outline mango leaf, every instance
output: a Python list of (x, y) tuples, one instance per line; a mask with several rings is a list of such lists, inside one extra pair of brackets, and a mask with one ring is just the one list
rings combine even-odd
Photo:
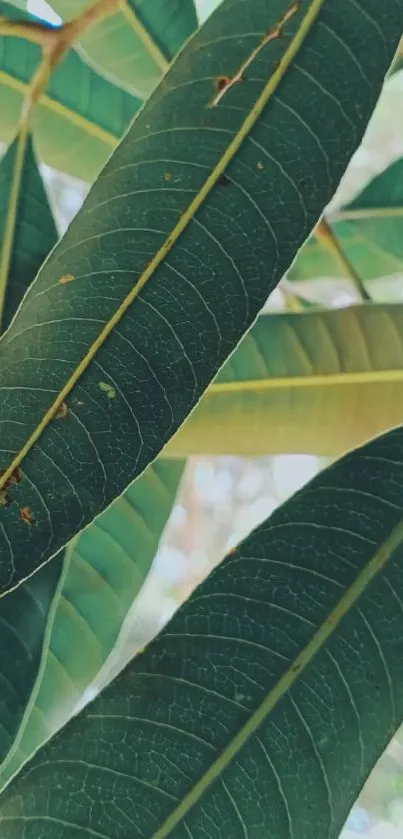
[[(16, 489), (17, 504), (0, 511), (0, 587), (3, 591), (34, 571), (95, 517), (147, 467), (179, 427), (257, 315), (271, 289), (280, 280), (332, 194), (364, 130), (397, 43), (403, 20), (403, 0), (366, 0), (365, 7), (347, 0), (316, 0), (291, 7), (285, 0), (266, 0), (246, 6), (235, 0), (225, 0), (183, 51), (141, 113), (87, 197), (82, 209), (43, 267), (0, 345), (0, 381), (1, 489), (20, 468), (23, 477)], [(214, 84), (214, 77), (237, 73), (244, 75), (244, 84)], [(66, 406), (68, 413), (62, 429), (57, 415)], [(26, 521), (17, 514), (18, 507), (27, 509)]]
[(292, 453), (305, 453), (335, 457), (401, 422), (403, 393), (403, 305), (377, 304), (338, 309), (262, 315), (223, 368), (194, 411), (164, 451), (164, 455), (183, 457), (189, 454), (227, 454), (247, 456)]
[[(342, 208), (336, 215), (337, 220), (332, 223), (332, 227), (344, 253), (363, 281), (384, 276), (403, 273), (403, 238), (401, 234), (403, 215), (403, 159), (399, 159), (371, 181), (365, 189), (348, 205)], [(310, 279), (314, 277), (348, 277), (345, 267), (325, 242), (313, 234), (298, 255), (288, 274), (289, 279), (294, 281)]]
[[(57, 240), (56, 226), (37, 164), (30, 135), (24, 130), (15, 139), (0, 162), (0, 306), (2, 329), (7, 327), (43, 260)], [(0, 720), (0, 764), (11, 748), (20, 724), (26, 711), (27, 699), (34, 688), (41, 660), (41, 653), (47, 630), (48, 618), (51, 614), (62, 568), (62, 559), (60, 555), (46, 569), (27, 581), (9, 596), (0, 600), (1, 643), (0, 648)], [(0, 494), (0, 504), (4, 506), (12, 502), (12, 487)]]
[(37, 164), (30, 135), (23, 130), (14, 140), (0, 162), (0, 320), (2, 329), (7, 328), (23, 296), (45, 258), (57, 240), (58, 236), (52, 212)]
[[(0, 647), (0, 677), (2, 685), (0, 708), (0, 785), (4, 783), (26, 758), (71, 716), (78, 700), (99, 671), (113, 648), (125, 617), (137, 594), (153, 560), (163, 528), (170, 513), (183, 468), (182, 462), (157, 463), (133, 486), (67, 548), (65, 558), (62, 553), (0, 602), (0, 621), (2, 628), (2, 643)], [(30, 135), (22, 130), (0, 163), (0, 278), (5, 300), (4, 327), (9, 322), (40, 265), (57, 239), (57, 231), (35, 158)], [(15, 484), (0, 498), (3, 506), (13, 500)], [(60, 427), (68, 418), (61, 412), (59, 417)], [(21, 507), (18, 514), (23, 518), (28, 513)]]
[(366, 777), (403, 718), (403, 673), (401, 662), (403, 615), (403, 431), (401, 427), (344, 458), (311, 482), (246, 539), (199, 588), (155, 641), (78, 717), (41, 750), (3, 794), (0, 804), (1, 839), (19, 839), (22, 835), (83, 838), (89, 835), (106, 839), (174, 839), (231, 836), (312, 839), (335, 839)]
[[(12, 749), (8, 738), (1, 753), (8, 756), (0, 768), (0, 787), (8, 780), (27, 758), (70, 718), (79, 700), (101, 669), (114, 647), (124, 620), (147, 575), (172, 508), (183, 471), (183, 461), (158, 461), (106, 511), (66, 549), (63, 565), (53, 560), (15, 591), (0, 600), (0, 618), (2, 622), (12, 615), (15, 623), (24, 621), (27, 615), (27, 631), (31, 631), (29, 649), (34, 648), (36, 657), (30, 669), (36, 664), (36, 681), (33, 686), (28, 667), (25, 706), (16, 708), (14, 695), (4, 698), (0, 708), (2, 724), (13, 717), (13, 727), (20, 723)], [(48, 592), (52, 580), (58, 580), (58, 592), (50, 611), (44, 604), (42, 618), (47, 617), (46, 641), (39, 668), (38, 655), (43, 643), (36, 643), (38, 619), (26, 605), (35, 590)], [(12, 656), (8, 645), (2, 658), (2, 671), (8, 675), (18, 663), (18, 673), (25, 677), (25, 658), (18, 648)]]
[[(101, 21), (88, 30), (79, 42), (80, 51), (89, 63), (99, 72), (103, 73), (110, 79), (123, 86), (140, 98), (147, 98), (183, 44), (197, 28), (197, 18), (193, 0), (123, 0), (117, 6), (118, 12)], [(85, 0), (52, 0), (52, 6), (63, 19), (67, 20), (77, 15), (89, 5)]]
[[(138, 99), (105, 80), (92, 70), (75, 51), (71, 50), (53, 74), (34, 114), (34, 133), (40, 156), (50, 166), (86, 180), (93, 180), (98, 173), (123, 134), (141, 103)], [(0, 90), (1, 104), (0, 141), (7, 142), (11, 141), (17, 129), (24, 95), (41, 57), (40, 46), (23, 39), (3, 35), (0, 39)], [(0, 15), (12, 19), (36, 21), (34, 17), (16, 9), (10, 4), (2, 2), (0, 6)]]

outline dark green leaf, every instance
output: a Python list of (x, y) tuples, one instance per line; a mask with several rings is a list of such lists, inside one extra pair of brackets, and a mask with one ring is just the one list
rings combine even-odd
[[(287, 0), (257, 0), (252, 5), (226, 0), (180, 55), (108, 164), (63, 239), (44, 266), (0, 346), (0, 423), (3, 473), (0, 489), (20, 463), (24, 477), (16, 490), (18, 503), (31, 511), (32, 525), (22, 522), (15, 505), (0, 511), (0, 586), (3, 590), (34, 570), (99, 513), (151, 462), (184, 420), (256, 316), (271, 290), (278, 282), (330, 198), (366, 126), (403, 25), (403, 0), (364, 0), (309, 0), (291, 11)], [(215, 75), (233, 73), (254, 55), (243, 84), (233, 84), (213, 107)], [(62, 426), (54, 416), (64, 402), (70, 411)], [(280, 24), (282, 37), (264, 41), (264, 34)]]
[[(0, 754), (3, 760), (8, 751), (7, 763), (0, 768), (0, 783), (1, 787), (31, 754), (69, 719), (84, 692), (98, 674), (114, 647), (123, 622), (147, 575), (175, 498), (183, 470), (183, 463), (176, 461), (158, 462), (148, 469), (142, 477), (67, 548), (63, 567), (60, 561), (53, 560), (17, 590), (0, 600), (0, 622), (8, 628), (10, 622), (16, 637), (10, 641), (8, 631), (5, 637), (0, 669), (8, 689), (7, 678), (16, 671), (21, 680), (10, 693), (2, 691), (4, 706), (0, 703), (1, 723), (9, 729), (3, 746), (0, 738)], [(43, 650), (41, 668), (38, 663), (44, 640), (38, 630), (44, 620), (47, 625), (47, 642)], [(59, 593), (49, 614), (51, 590), (60, 576)], [(17, 739), (9, 753), (12, 732), (9, 720), (20, 725)], [(34, 610), (29, 599), (40, 592), (42, 609), (39, 615), (35, 597)], [(27, 665), (24, 642), (33, 653)], [(20, 702), (15, 702), (15, 691)]]
[(403, 432), (401, 428), (347, 456), (310, 483), (257, 530), (213, 572), (148, 649), (130, 665), (105, 692), (35, 757), (4, 795), (0, 807), (1, 839), (27, 837), (83, 839), (165, 839), (206, 838), (257, 839), (335, 839), (366, 777), (403, 717), (402, 621), (403, 616)]
[(261, 315), (254, 326), (228, 361), (195, 410), (165, 450), (166, 454), (183, 457), (189, 454), (227, 454), (247, 456), (292, 453), (306, 453), (329, 456), (338, 456), (402, 421), (403, 387), (403, 305), (376, 305), (356, 306), (344, 309)]
[[(100, 77), (72, 49), (53, 74), (34, 116), (34, 132), (40, 155), (46, 163), (58, 169), (86, 180), (93, 180), (120, 139), (141, 103), (138, 99)], [(8, 37), (0, 37), (0, 90), (1, 104), (0, 141), (10, 142), (17, 129), (24, 96), (28, 85), (41, 59), (41, 51), (39, 46), (23, 39)], [(0, 14), (11, 19), (36, 20), (35, 18), (16, 9), (8, 3), (0, 3)]]
[[(80, 41), (80, 47), (86, 58), (99, 71), (135, 93), (137, 97), (145, 98), (149, 95), (183, 44), (197, 28), (197, 19), (193, 0), (122, 0), (116, 13), (93, 26)], [(65, 21), (77, 15), (88, 6), (86, 0), (52, 0), (52, 6)]]
[[(402, 234), (403, 212), (403, 158), (390, 165), (383, 173), (373, 179), (357, 198), (338, 213), (340, 220), (331, 224), (342, 249), (353, 266), (363, 280), (369, 280), (384, 276), (403, 273), (403, 238)], [(290, 280), (303, 280), (315, 277), (348, 277), (345, 267), (325, 242), (312, 235), (296, 259), (289, 273)]]
[(0, 322), (2, 330), (7, 328), (23, 296), (58, 237), (55, 223), (46, 192), (35, 158), (31, 137), (23, 130), (15, 139), (0, 162)]

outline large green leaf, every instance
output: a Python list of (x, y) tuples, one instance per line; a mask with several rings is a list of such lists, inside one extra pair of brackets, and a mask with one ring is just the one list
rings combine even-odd
[[(16, 741), (10, 751), (9, 735), (1, 754), (8, 754), (8, 759), (0, 769), (0, 786), (4, 784), (29, 756), (70, 718), (79, 699), (99, 672), (113, 649), (124, 620), (147, 575), (176, 495), (184, 463), (158, 461), (107, 510), (67, 548), (63, 567), (54, 559), (18, 589), (0, 600), (0, 620), (6, 622), (10, 615), (14, 616), (13, 626), (27, 619), (30, 649), (35, 649), (35, 658), (28, 665), (25, 683), (26, 653), (8, 646), (1, 660), (2, 672), (6, 674), (17, 666), (23, 685), (17, 686), (20, 699), (26, 692), (25, 703), (10, 704), (7, 692), (3, 701), (6, 706), (4, 713), (0, 702), (0, 720), (5, 726), (13, 710), (13, 721), (21, 721)], [(43, 646), (37, 630), (39, 619), (47, 617), (46, 603), (39, 617), (30, 606), (29, 596), (37, 591), (47, 593), (52, 581), (56, 582), (60, 573), (59, 590), (48, 617), (47, 642), (43, 650), (41, 668), (37, 657)], [(31, 669), (36, 677), (36, 683), (32, 684)]]
[[(183, 51), (107, 165), (66, 234), (43, 267), (0, 346), (0, 404), (0, 424), (3, 474), (0, 489), (20, 464), (24, 476), (16, 491), (19, 504), (31, 510), (31, 526), (15, 514), (15, 505), (0, 511), (0, 588), (4, 589), (32, 572), (105, 507), (151, 462), (184, 420), (256, 316), (271, 289), (279, 281), (332, 194), (364, 130), (403, 25), (403, 0), (365, 0), (365, 5), (349, 0), (311, 0), (290, 9), (288, 0), (257, 0), (253, 5), (226, 0)], [(213, 76), (240, 68), (254, 56), (243, 82), (221, 91), (218, 103)], [(66, 402), (69, 412), (62, 429), (55, 415)], [(278, 26), (282, 37), (264, 38)]]
[(29, 285), (33, 280), (43, 261), (57, 240), (58, 236), (55, 223), (48, 199), (35, 158), (31, 136), (23, 130), (15, 139), (0, 162), (0, 323), (2, 330), (7, 327)]
[[(40, 154), (45, 162), (56, 168), (86, 180), (93, 180), (124, 133), (141, 102), (133, 96), (99, 76), (72, 49), (53, 74), (34, 114), (34, 131)], [(40, 46), (23, 39), (8, 36), (0, 38), (0, 89), (1, 105), (0, 140), (8, 142), (13, 138), (18, 124), (24, 95), (41, 57)], [(2, 2), (0, 6), (0, 14), (8, 18), (35, 21), (34, 17), (17, 10), (12, 5)]]
[[(343, 251), (355, 270), (364, 281), (394, 274), (403, 274), (403, 158), (390, 165), (383, 173), (373, 179), (365, 189), (348, 205), (340, 210), (338, 214), (340, 220), (333, 222), (332, 227)], [(304, 280), (316, 277), (349, 277), (348, 271), (325, 239), (313, 235), (300, 252), (290, 270), (288, 275), (291, 280)]]
[(195, 410), (165, 450), (165, 455), (216, 454), (258, 455), (289, 453), (307, 453), (329, 456), (337, 456), (403, 421), (403, 305), (369, 305), (334, 310), (261, 315), (254, 326), (228, 361)]
[[(0, 162), (0, 295), (1, 329), (8, 325), (44, 258), (57, 240), (57, 233), (52, 213), (36, 162), (30, 135), (23, 130), (14, 141)], [(40, 665), (42, 649), (47, 630), (48, 616), (53, 613), (55, 596), (62, 568), (62, 560), (59, 555), (46, 569), (27, 581), (10, 595), (0, 600), (1, 643), (0, 648), (0, 765), (9, 752), (26, 710), (27, 700), (34, 687)], [(5, 506), (13, 502), (15, 484), (11, 483), (0, 495), (0, 505)], [(17, 510), (20, 516), (24, 510)]]
[[(197, 27), (197, 19), (193, 0), (123, 0), (117, 5), (118, 11), (114, 14), (93, 26), (80, 41), (81, 52), (93, 66), (142, 98), (147, 97), (168, 67), (170, 62)], [(52, 0), (52, 6), (65, 21), (77, 15), (89, 5), (85, 0)]]
[(0, 806), (1, 839), (18, 839), (22, 836), (46, 839), (98, 837), (104, 839), (201, 839), (222, 837), (264, 839), (336, 839), (347, 814), (371, 768), (403, 718), (403, 671), (401, 663), (403, 615), (403, 432), (401, 428), (355, 452), (322, 473), (261, 526), (213, 572), (148, 649), (130, 665), (105, 692), (36, 756), (4, 794)]

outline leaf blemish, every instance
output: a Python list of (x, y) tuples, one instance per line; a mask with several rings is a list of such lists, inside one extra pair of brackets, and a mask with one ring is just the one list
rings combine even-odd
[(20, 510), (20, 517), (22, 521), (26, 524), (30, 526), (36, 524), (31, 508), (28, 506), (23, 506)]
[(170, 172), (165, 172), (163, 177), (166, 182), (170, 182), (172, 179), (172, 173)]
[(106, 382), (100, 381), (98, 384), (99, 389), (106, 395), (108, 399), (113, 400), (116, 396), (116, 391), (114, 387)]
[(72, 282), (75, 280), (75, 276), (71, 274), (66, 274), (61, 277), (59, 281), (59, 284), (67, 284)]
[(216, 107), (220, 102), (225, 94), (236, 84), (243, 81), (245, 72), (257, 57), (263, 48), (269, 43), (282, 37), (285, 24), (300, 10), (300, 4), (301, 0), (294, 0), (282, 16), (278, 23), (273, 26), (242, 64), (238, 71), (232, 76), (219, 76), (215, 79), (217, 94), (208, 107)]
[(55, 418), (57, 419), (61, 419), (66, 417), (69, 413), (69, 409), (66, 403), (62, 402), (55, 414)]

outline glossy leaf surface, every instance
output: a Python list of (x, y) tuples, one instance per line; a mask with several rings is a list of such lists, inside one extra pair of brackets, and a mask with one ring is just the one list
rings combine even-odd
[[(31, 648), (38, 634), (37, 616), (29, 601), (29, 595), (37, 590), (47, 592), (52, 581), (58, 579), (56, 568), (60, 575), (58, 596), (48, 617), (47, 642), (43, 651), (41, 670), (38, 665), (38, 651), (35, 647), (37, 674), (36, 684), (30, 690), (29, 671), (25, 686), (28, 709), (6, 763), (0, 769), (0, 787), (32, 753), (69, 719), (82, 695), (100, 671), (115, 645), (124, 620), (146, 577), (157, 550), (162, 533), (174, 503), (184, 464), (178, 461), (160, 462), (155, 464), (66, 549), (63, 567), (59, 559), (52, 561), (18, 589), (0, 601), (0, 620), (11, 614), (24, 625), (25, 619)], [(24, 673), (25, 661), (18, 648), (12, 657), (8, 646), (4, 660), (9, 669)], [(6, 712), (0, 720), (8, 719)], [(46, 603), (42, 609), (46, 616)]]
[[(186, 417), (254, 319), (272, 289), (281, 278), (333, 192), (365, 128), (403, 25), (403, 1), (353, 3), (349, 0), (314, 0), (291, 8), (285, 0), (259, 0), (251, 5), (226, 0), (186, 47), (144, 109), (89, 194), (83, 208), (40, 273), (16, 319), (0, 343), (0, 393), (11, 394), (0, 402), (0, 427), (4, 473), (0, 485), (5, 483), (19, 463), (24, 476), (17, 489), (19, 505), (31, 510), (32, 526), (21, 521), (12, 508), (0, 510), (0, 585), (2, 589), (33, 571), (111, 502), (152, 461)], [(244, 84), (234, 84), (218, 94), (212, 77), (250, 61)], [(62, 424), (54, 415), (66, 404), (69, 412)], [(283, 36), (264, 40), (268, 30), (279, 31)]]
[(403, 718), (403, 672), (400, 661), (403, 618), (403, 429), (399, 429), (347, 456), (313, 480), (234, 550), (180, 610), (160, 636), (89, 707), (40, 752), (4, 794), (0, 806), (0, 826), (3, 839), (19, 839), (24, 832), (45, 839), (100, 837), (107, 839), (206, 839), (251, 837), (336, 839), (366, 776)]
[(185, 456), (189, 454), (230, 454), (243, 456), (294, 453), (305, 453), (335, 457), (403, 421), (403, 306), (376, 304), (333, 310), (308, 310), (300, 314), (269, 314), (261, 316), (226, 364), (195, 410), (165, 450), (164, 455)]
[[(340, 211), (340, 220), (332, 223), (332, 228), (345, 254), (356, 271), (363, 280), (369, 280), (384, 276), (403, 273), (403, 239), (402, 235), (403, 215), (403, 159), (399, 159), (378, 176), (374, 178), (355, 200)], [(303, 280), (318, 277), (348, 277), (345, 267), (326, 242), (313, 235), (308, 241), (296, 259), (288, 275), (290, 280)]]
[[(88, 181), (94, 179), (117, 144), (140, 105), (140, 100), (112, 84), (92, 70), (75, 51), (71, 50), (53, 74), (34, 116), (34, 134), (40, 155), (45, 162), (55, 168)], [(24, 39), (0, 36), (0, 92), (1, 104), (0, 141), (11, 142), (18, 126), (24, 95), (41, 58), (41, 51), (39, 46)], [(0, 15), (11, 19), (36, 20), (32, 16), (17, 10), (10, 4), (2, 2), (0, 6)]]
[[(114, 80), (141, 98), (147, 98), (185, 41), (193, 34), (197, 27), (197, 19), (193, 0), (122, 0), (116, 13), (93, 26), (82, 38), (79, 45), (83, 54), (96, 70), (103, 72), (109, 79)], [(52, 5), (64, 20), (76, 17), (88, 4), (83, 0), (53, 0)]]

